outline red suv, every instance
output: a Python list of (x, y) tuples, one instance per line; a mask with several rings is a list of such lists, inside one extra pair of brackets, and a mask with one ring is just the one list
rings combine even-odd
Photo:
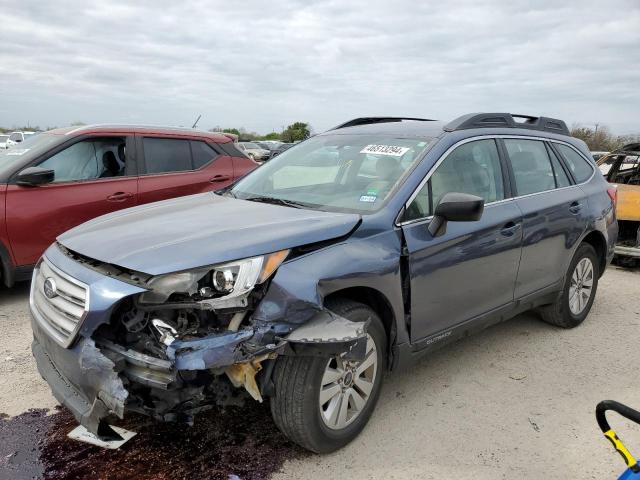
[(28, 279), (36, 261), (59, 234), (90, 219), (114, 211), (146, 203), (223, 188), (256, 167), (256, 163), (237, 150), (231, 137), (221, 134), (176, 128), (113, 126), (100, 125), (56, 129), (38, 135), (0, 154), (0, 259), (3, 284), (10, 286), (16, 281)]

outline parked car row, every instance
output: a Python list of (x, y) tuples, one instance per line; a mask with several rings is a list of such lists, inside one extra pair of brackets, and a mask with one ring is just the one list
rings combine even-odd
[(44, 251), (61, 233), (97, 216), (134, 206), (181, 196), (215, 190), (225, 187), (257, 166), (237, 149), (231, 138), (225, 135), (187, 129), (114, 126), (88, 126), (58, 129), (43, 133), (0, 153), (0, 258), (2, 282), (9, 287), (17, 280), (29, 279), (34, 266)]
[[(10, 150), (0, 169), (6, 199), (7, 241), (15, 266), (35, 263), (44, 245), (56, 239), (36, 264), (31, 289), (33, 352), (40, 372), (56, 396), (88, 431), (102, 438), (118, 438), (107, 422), (135, 411), (165, 421), (192, 421), (195, 414), (229, 399), (229, 387), (241, 388), (258, 402), (268, 396), (275, 424), (294, 442), (314, 452), (331, 452), (357, 437), (374, 410), (386, 371), (411, 363), (432, 350), (526, 310), (537, 309), (546, 322), (566, 329), (580, 325), (590, 311), (600, 278), (612, 257), (618, 229), (615, 217), (615, 189), (600, 175), (585, 143), (571, 136), (563, 120), (488, 112), (468, 115), (449, 122), (385, 117), (356, 119), (302, 142), (214, 195), (207, 190), (226, 185), (255, 167), (226, 136), (189, 131), (86, 127), (47, 133), (21, 153)], [(110, 213), (67, 230), (92, 216), (143, 203), (125, 211)]]
[(7, 149), (15, 145), (21, 144), (22, 143), (40, 132), (28, 131), (15, 131), (8, 134), (0, 134), (0, 149)]
[(17, 132), (12, 132), (6, 142), (7, 148), (14, 147), (12, 146), (18, 145), (34, 136), (40, 132), (30, 131), (15, 131)]
[(264, 162), (278, 155), (295, 144), (276, 141), (254, 141), (252, 142), (238, 142), (237, 144), (238, 148), (246, 154), (250, 158), (258, 162)]

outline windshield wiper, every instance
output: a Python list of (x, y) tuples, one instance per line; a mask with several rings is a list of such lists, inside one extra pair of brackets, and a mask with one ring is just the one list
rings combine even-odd
[(253, 196), (251, 197), (244, 198), (244, 200), (265, 203), (290, 207), (295, 208), (313, 208), (310, 204), (306, 204), (306, 203), (265, 196)]

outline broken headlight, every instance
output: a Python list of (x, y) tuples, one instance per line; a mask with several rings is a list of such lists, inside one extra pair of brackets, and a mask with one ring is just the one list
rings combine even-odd
[(267, 280), (285, 259), (290, 250), (283, 250), (274, 253), (245, 259), (214, 266), (200, 268), (188, 271), (157, 276), (150, 279), (148, 283), (149, 291), (140, 295), (140, 302), (157, 304), (166, 302), (172, 294), (180, 294), (199, 299), (217, 298), (221, 300), (227, 300), (242, 296), (249, 292), (257, 285)]

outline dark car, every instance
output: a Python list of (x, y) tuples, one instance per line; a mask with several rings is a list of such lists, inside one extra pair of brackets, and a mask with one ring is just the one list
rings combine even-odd
[(295, 144), (291, 143), (283, 143), (279, 145), (275, 148), (276, 149), (271, 150), (271, 154), (270, 158), (272, 158), (278, 155), (292, 147)]
[(29, 279), (34, 265), (48, 246), (63, 232), (97, 216), (145, 203), (223, 188), (258, 166), (234, 147), (232, 139), (225, 135), (188, 129), (101, 125), (58, 129), (28, 137), (20, 144), (0, 153), (0, 271), (3, 283), (9, 287), (16, 281)]
[(161, 420), (188, 420), (207, 407), (229, 401), (229, 386), (242, 387), (258, 402), (269, 396), (274, 421), (291, 440), (314, 452), (330, 452), (348, 443), (365, 427), (379, 396), (384, 372), (410, 363), (435, 348), (527, 310), (537, 309), (547, 323), (566, 328), (578, 326), (589, 313), (600, 277), (612, 258), (617, 232), (613, 193), (597, 170), (583, 141), (571, 137), (563, 121), (531, 116), (518, 123), (510, 114), (470, 114), (447, 124), (419, 119), (367, 118), (354, 120), (302, 142), (255, 170), (221, 194), (206, 193), (143, 206), (95, 219), (60, 236), (44, 255), (35, 272), (31, 294), (33, 350), (40, 371), (56, 396), (90, 432), (103, 436), (113, 435), (106, 421), (136, 411)]
[(264, 141), (256, 141), (252, 142), (263, 148), (272, 152), (277, 149), (281, 144), (282, 146), (282, 142), (278, 141), (271, 140), (268, 140)]

